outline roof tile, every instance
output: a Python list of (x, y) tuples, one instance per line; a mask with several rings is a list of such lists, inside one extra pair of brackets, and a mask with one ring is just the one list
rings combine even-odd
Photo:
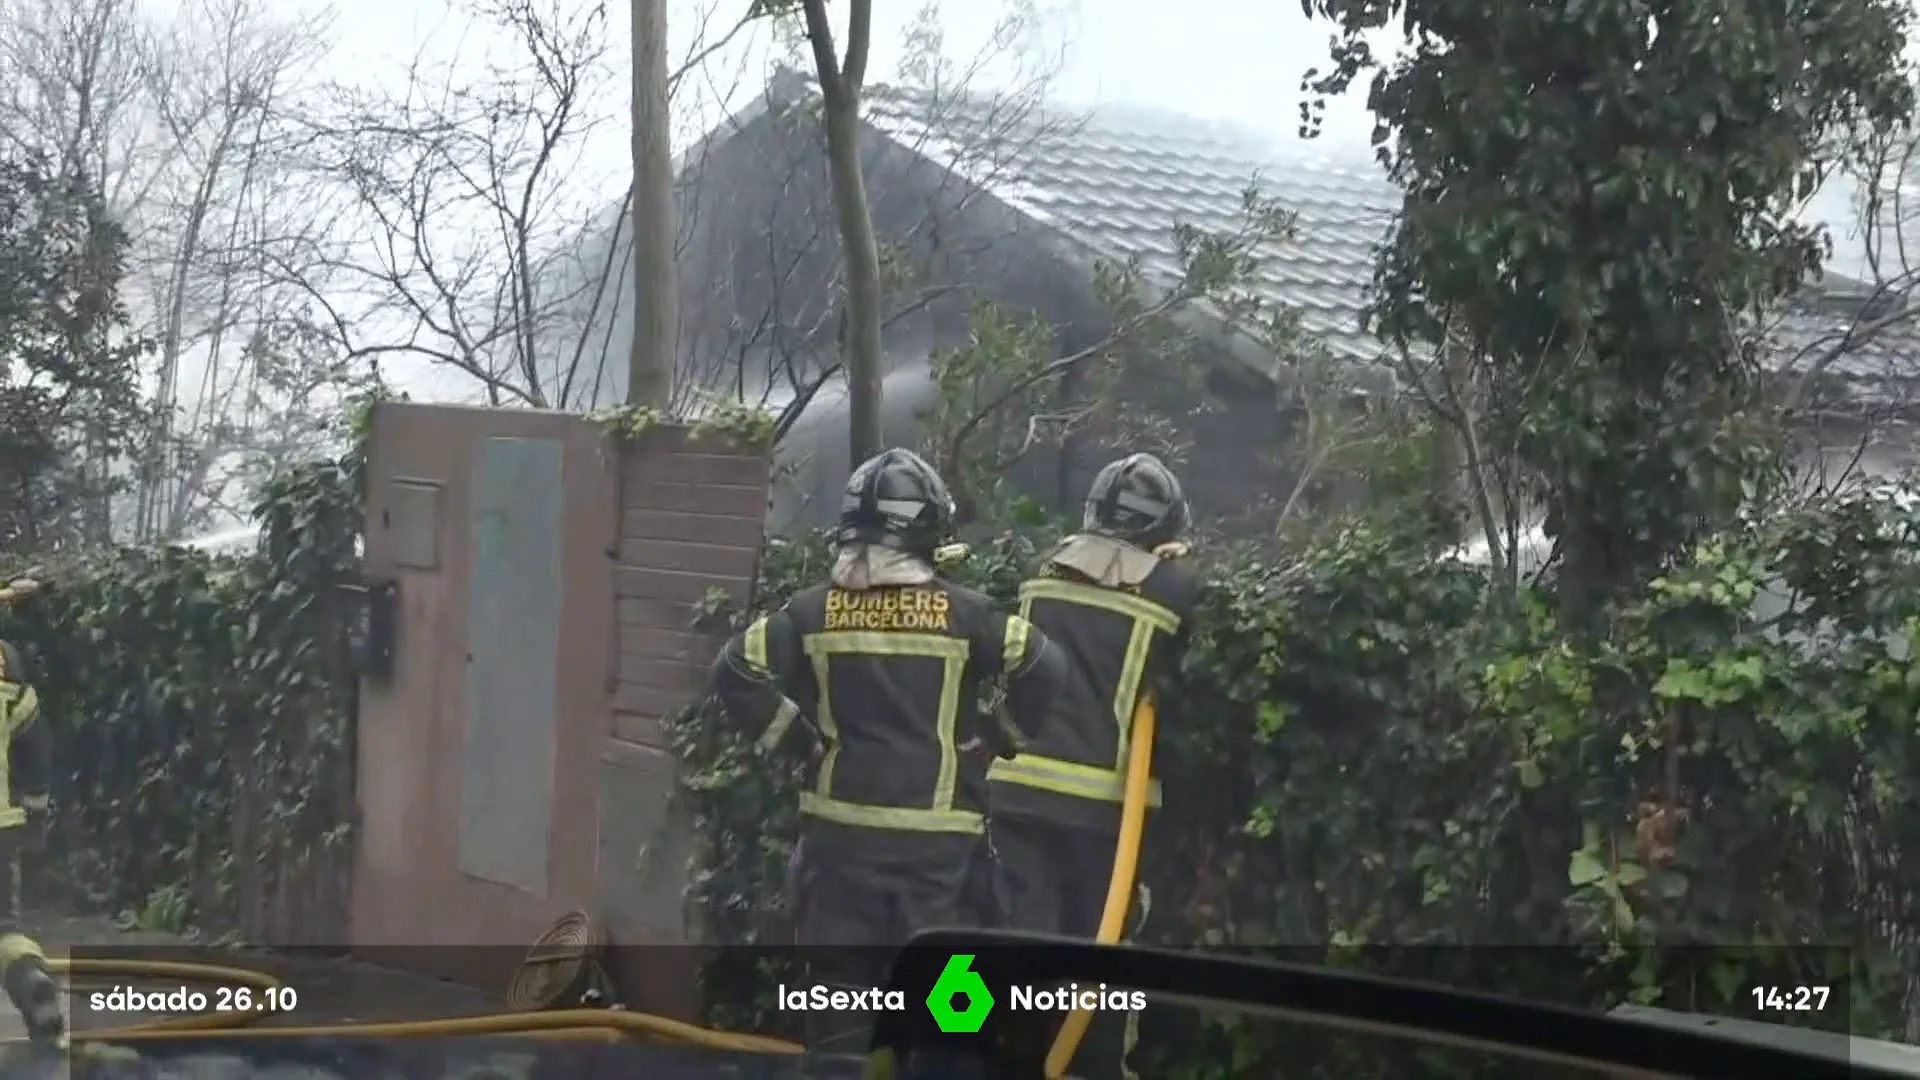
[[(947, 141), (923, 138), (937, 106), (939, 124), (1001, 133), (1021, 158), (985, 184), (1007, 204), (1053, 226), (1069, 241), (1106, 258), (1134, 253), (1172, 254), (1167, 232), (1180, 221), (1211, 229), (1232, 229), (1239, 223), (1242, 193), (1256, 179), (1263, 192), (1297, 215), (1294, 241), (1263, 246), (1258, 292), (1270, 304), (1302, 309), (1303, 320), (1338, 356), (1375, 359), (1383, 349), (1361, 326), (1378, 246), (1386, 237), (1400, 205), (1400, 194), (1366, 152), (1339, 157), (1296, 143), (1282, 147), (1263, 137), (1217, 124), (1127, 106), (1098, 108), (1077, 117), (1037, 110), (1016, 116), (1008, 109), (944, 97), (936, 104), (916, 93), (873, 87), (866, 102), (871, 125), (929, 154)], [(1894, 363), (1920, 354), (1920, 333), (1903, 324), (1854, 349), (1833, 367), (1837, 376), (1863, 384), (1889, 379)], [(1846, 317), (1797, 302), (1781, 318), (1772, 349), (1783, 362), (1814, 341), (1845, 334)], [(1178, 271), (1170, 257), (1145, 258), (1147, 269), (1169, 275)]]

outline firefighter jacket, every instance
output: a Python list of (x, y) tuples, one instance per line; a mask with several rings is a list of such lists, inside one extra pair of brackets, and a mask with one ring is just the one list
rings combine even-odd
[[(1036, 576), (1020, 587), (1019, 612), (1065, 654), (1070, 675), (1053, 713), (1017, 759), (994, 761), (989, 770), (994, 812), (1039, 817), (1065, 825), (1110, 831), (1118, 826), (1134, 713), (1138, 702), (1174, 671), (1188, 631), (1197, 583), (1189, 564), (1104, 537), (1083, 535), (1070, 538), (1043, 560)], [(1156, 776), (1149, 784), (1149, 808), (1161, 805), (1160, 783)]]
[(51, 769), (51, 738), (44, 723), (39, 722), (40, 703), (23, 656), (11, 643), (0, 641), (0, 730), (6, 738), (0, 741), (0, 829), (17, 828), (25, 823), (27, 809), (45, 809)]
[[(1026, 620), (1003, 613), (985, 596), (926, 574), (919, 583), (850, 588), (831, 583), (802, 591), (778, 612), (759, 618), (725, 648), (715, 666), (715, 690), (734, 720), (758, 731), (761, 748), (774, 751), (799, 720), (813, 732), (822, 750), (799, 808), (809, 822), (903, 832), (977, 834), (984, 831), (985, 772), (967, 760), (962, 746), (977, 737), (1009, 754), (1026, 738), (1010, 718), (1046, 718), (1065, 678), (1064, 660)], [(1005, 678), (1006, 709), (993, 721), (980, 716), (981, 691), (995, 678)]]

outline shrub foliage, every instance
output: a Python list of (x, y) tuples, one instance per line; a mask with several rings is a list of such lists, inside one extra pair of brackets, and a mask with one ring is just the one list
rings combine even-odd
[[(1901, 859), (1920, 823), (1910, 796), (1920, 694), (1920, 586), (1911, 557), (1920, 523), (1900, 502), (1867, 492), (1719, 533), (1610, 612), (1611, 632), (1596, 641), (1559, 628), (1550, 581), (1516, 596), (1415, 536), (1362, 522), (1280, 562), (1231, 552), (1213, 557), (1164, 757), (1169, 800), (1144, 865), (1155, 895), (1147, 936), (1193, 947), (1273, 947), (1508, 992), (1523, 991), (1595, 1006), (1631, 1001), (1710, 1011), (1748, 1011), (1747, 986), (1791, 977), (1846, 987), (1854, 1030), (1896, 1034), (1902, 1020), (1899, 921), (1916, 883)], [(692, 896), (714, 941), (762, 941), (781, 899), (795, 825), (795, 773), (767, 767), (708, 701), (672, 724), (703, 849)], [(1029, 531), (976, 552), (959, 577), (1006, 600), (1044, 539)], [(767, 557), (757, 607), (769, 608), (826, 571), (823, 541), (777, 543)], [(1284, 1058), (1278, 1034), (1188, 1029), (1176, 1041), (1233, 1039), (1232, 1054), (1175, 1056), (1277, 1070)], [(711, 1000), (738, 1003), (750, 972), (733, 949), (708, 972)]]
[(361, 500), (352, 460), (294, 470), (265, 484), (254, 509), (264, 534), (256, 554), (226, 558), (181, 548), (111, 551), (48, 570), (43, 590), (0, 615), (0, 632), (29, 656), (55, 743), (54, 810), (39, 830), (28, 898), (69, 910), (123, 912), (156, 929), (242, 927), (242, 900), (272, 887), (261, 876), (299, 863), (306, 851), (343, 841), (352, 810), (351, 789), (338, 779), (350, 773), (355, 680), (342, 652), (336, 586), (355, 569)]

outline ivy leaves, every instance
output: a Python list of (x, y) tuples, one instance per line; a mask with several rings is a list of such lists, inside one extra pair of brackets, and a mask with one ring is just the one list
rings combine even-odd
[(264, 531), (262, 551), (246, 558), (217, 558), (185, 549), (113, 551), (50, 569), (42, 590), (5, 610), (0, 633), (33, 656), (44, 717), (55, 737), (55, 817), (37, 884), (60, 894), (36, 898), (71, 910), (143, 911), (154, 897), (167, 897), (194, 926), (243, 924), (240, 904), (260, 897), (262, 867), (286, 866), (303, 852), (344, 839), (352, 807), (338, 803), (343, 769), (350, 775), (355, 677), (340, 646), (342, 625), (333, 601), (339, 581), (356, 570), (354, 544), (360, 530), (360, 487), (351, 469), (319, 462), (276, 477), (263, 488), (253, 509)]

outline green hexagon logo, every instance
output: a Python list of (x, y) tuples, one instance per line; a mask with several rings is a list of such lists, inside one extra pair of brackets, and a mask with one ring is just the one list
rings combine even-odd
[[(949, 1034), (974, 1034), (979, 1032), (995, 1005), (995, 1001), (982, 977), (971, 969), (974, 954), (955, 954), (950, 956), (925, 1002), (939, 1031)], [(956, 1008), (955, 998), (965, 998), (965, 1008)]]

